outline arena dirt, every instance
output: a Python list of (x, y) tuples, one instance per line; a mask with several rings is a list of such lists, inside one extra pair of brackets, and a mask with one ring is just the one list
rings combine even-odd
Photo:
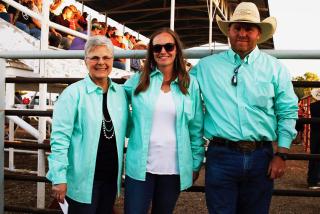
[[(320, 214), (320, 198), (300, 197), (287, 197), (273, 196), (270, 213), (273, 214)], [(24, 206), (29, 206), (36, 207), (36, 183), (32, 182), (26, 182), (5, 180), (5, 205)], [(307, 190), (306, 178), (307, 168), (308, 161), (287, 161), (287, 170), (284, 177), (276, 181), (275, 186), (276, 189), (290, 189)], [(203, 214), (207, 213), (204, 193), (197, 193), (183, 192), (180, 196), (174, 213), (179, 214)], [(37, 162), (37, 155), (29, 155), (15, 154), (15, 167), (21, 169), (36, 170)], [(50, 194), (50, 184), (46, 184), (46, 207), (49, 207), (52, 201)], [(120, 214), (122, 213), (123, 205), (123, 197), (120, 197), (116, 203), (116, 208)], [(303, 146), (299, 145), (294, 145), (290, 152), (303, 152)], [(199, 178), (196, 184), (199, 185), (204, 185), (204, 170), (202, 170)], [(8, 166), (8, 158), (6, 153), (5, 158), (5, 166)]]

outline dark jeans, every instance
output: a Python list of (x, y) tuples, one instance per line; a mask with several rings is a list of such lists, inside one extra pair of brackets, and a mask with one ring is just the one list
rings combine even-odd
[(113, 67), (116, 68), (124, 70), (126, 69), (125, 63), (123, 63), (119, 61), (114, 61), (113, 63)]
[(31, 28), (31, 29), (25, 24), (20, 22), (16, 22), (16, 26), (20, 29), (24, 31), (34, 37), (40, 40), (41, 36), (41, 30), (35, 27), (36, 28)]
[(147, 172), (145, 181), (141, 181), (133, 179), (126, 175), (125, 184), (125, 193), (124, 210), (126, 214), (147, 214), (151, 202), (152, 200), (152, 214), (169, 214), (173, 213), (175, 205), (180, 193), (180, 175), (156, 175), (148, 173)]
[(113, 206), (115, 201), (117, 190), (117, 186), (116, 182), (110, 183), (111, 182), (98, 181), (94, 181), (93, 188), (92, 196), (92, 200), (91, 204), (87, 204), (78, 202), (66, 197), (66, 199), (69, 205), (68, 212), (68, 214), (111, 214), (113, 209)]
[(249, 153), (244, 153), (222, 146), (209, 146), (207, 153), (206, 166), (205, 187), (207, 208), (210, 214), (258, 214), (268, 214), (273, 188), (273, 181), (267, 175), (269, 163), (273, 156), (273, 150), (271, 144)]
[[(318, 160), (309, 160), (308, 171), (308, 176), (307, 181), (309, 186), (316, 186), (320, 180), (320, 161)], [(320, 132), (319, 134), (320, 126), (318, 125), (311, 124), (310, 141), (310, 154), (320, 154)]]
[(2, 12), (0, 14), (0, 18), (1, 18), (10, 23), (10, 17), (8, 13)]

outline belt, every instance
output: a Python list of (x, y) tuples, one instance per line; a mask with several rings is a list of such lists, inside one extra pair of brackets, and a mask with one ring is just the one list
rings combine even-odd
[(255, 151), (255, 150), (263, 147), (264, 146), (269, 145), (273, 142), (269, 141), (231, 141), (227, 139), (217, 137), (213, 137), (210, 141), (209, 147), (210, 146), (220, 146), (227, 147), (234, 150), (241, 152), (248, 153), (246, 152), (251, 152)]

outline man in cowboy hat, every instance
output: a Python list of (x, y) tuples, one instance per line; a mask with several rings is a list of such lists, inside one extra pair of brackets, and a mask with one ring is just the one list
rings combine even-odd
[[(260, 22), (260, 16), (256, 5), (250, 2), (242, 2), (236, 8), (230, 21), (223, 21), (218, 17), (216, 17), (219, 28), (229, 39), (232, 48), (221, 53), (203, 58), (191, 71), (197, 78), (203, 97), (206, 109), (204, 124), (205, 137), (210, 140), (206, 162), (206, 197), (209, 213), (251, 213), (268, 214), (273, 188), (273, 180), (284, 175), (286, 155), (292, 141), (296, 135), (295, 124), (297, 117), (297, 99), (294, 93), (289, 72), (277, 59), (259, 50), (257, 45), (271, 38), (275, 31), (277, 21), (272, 16)], [(273, 152), (272, 141), (277, 141), (277, 146)]]

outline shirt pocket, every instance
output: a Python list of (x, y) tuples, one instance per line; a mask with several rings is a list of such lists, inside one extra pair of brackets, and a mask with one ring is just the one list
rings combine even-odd
[(185, 96), (183, 102), (183, 114), (186, 119), (186, 121), (190, 121), (193, 117), (194, 116), (193, 109), (193, 103), (189, 96)]
[(259, 82), (259, 81), (254, 84), (254, 87), (248, 89), (247, 93), (248, 93), (246, 97), (247, 97), (248, 103), (252, 106), (258, 107), (261, 108), (265, 108), (267, 109), (273, 106), (273, 101), (275, 94), (273, 84), (268, 82)]

